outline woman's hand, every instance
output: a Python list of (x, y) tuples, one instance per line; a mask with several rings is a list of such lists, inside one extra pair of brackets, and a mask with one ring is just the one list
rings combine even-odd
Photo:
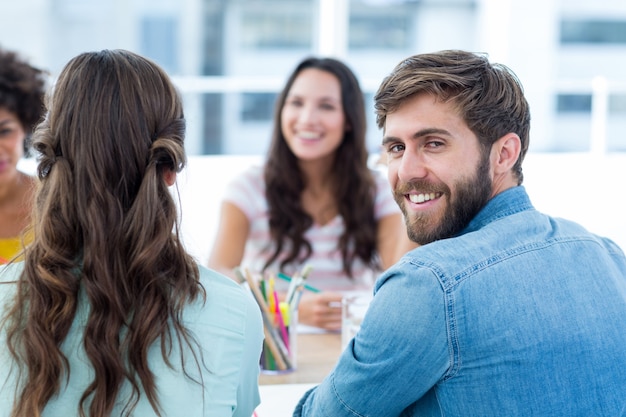
[(315, 293), (308, 293), (303, 294), (298, 309), (298, 317), (299, 323), (320, 328), (331, 331), (337, 331), (341, 330), (342, 313), (341, 302), (343, 295), (339, 293), (329, 292)]

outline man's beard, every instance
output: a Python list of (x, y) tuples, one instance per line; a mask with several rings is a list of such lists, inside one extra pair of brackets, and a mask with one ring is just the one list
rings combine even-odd
[[(492, 190), (492, 183), (489, 173), (489, 152), (484, 153), (473, 177), (460, 179), (455, 185), (455, 195), (452, 196), (450, 188), (443, 184), (434, 184), (424, 181), (416, 181), (404, 184), (394, 191), (394, 197), (404, 215), (408, 236), (413, 241), (421, 245), (454, 236), (463, 230), (486, 204), (490, 198)], [(418, 215), (411, 211), (412, 218), (408, 216), (405, 195), (411, 190), (427, 193), (442, 193), (441, 199), (447, 198), (447, 204), (442, 216), (433, 213)]]

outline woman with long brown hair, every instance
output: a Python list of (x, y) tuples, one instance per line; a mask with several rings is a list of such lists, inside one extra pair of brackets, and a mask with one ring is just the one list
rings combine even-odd
[(291, 74), (276, 103), (272, 141), (264, 167), (253, 167), (234, 180), (228, 188), (222, 207), (219, 229), (208, 265), (227, 274), (240, 264), (256, 271), (283, 272), (290, 276), (307, 265), (312, 266), (309, 282), (324, 292), (303, 296), (299, 310), (299, 322), (330, 330), (339, 330), (341, 322), (340, 302), (344, 291), (371, 290), (374, 276), (379, 271), (390, 266), (413, 245), (408, 239), (400, 211), (394, 201), (386, 179), (380, 172), (369, 168), (365, 137), (366, 119), (363, 93), (355, 75), (345, 63), (333, 58), (309, 57), (300, 62)]
[(151, 61), (123, 49), (80, 54), (67, 64), (56, 82), (45, 121), (34, 131), (34, 147), (39, 155), (37, 174), (39, 182), (33, 215), (34, 241), (25, 250), (24, 262), (10, 264), (0, 274), (0, 297), (5, 308), (0, 335), (0, 416), (22, 417), (51, 416), (250, 416), (258, 403), (258, 364), (263, 336), (259, 309), (244, 290), (228, 278), (200, 266), (185, 251), (179, 237), (176, 206), (168, 187), (174, 184), (177, 174), (185, 165), (184, 138), (185, 123), (181, 99), (165, 72)]

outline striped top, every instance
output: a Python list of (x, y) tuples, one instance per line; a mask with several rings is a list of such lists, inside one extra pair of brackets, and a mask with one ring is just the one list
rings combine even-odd
[[(337, 245), (344, 228), (343, 218), (339, 215), (323, 226), (315, 224), (304, 233), (312, 248), (311, 256), (302, 264), (289, 264), (281, 272), (291, 276), (305, 265), (311, 265), (313, 269), (308, 278), (309, 284), (324, 290), (346, 291), (370, 289), (379, 271), (373, 271), (358, 258), (352, 264), (353, 279), (348, 278), (342, 270), (342, 257)], [(234, 204), (245, 213), (250, 223), (250, 230), (241, 266), (247, 267), (252, 271), (260, 271), (272, 252), (273, 244), (270, 237), (268, 218), (268, 205), (265, 196), (265, 184), (263, 176), (263, 167), (253, 166), (234, 179), (226, 189), (224, 200)], [(388, 215), (401, 213), (394, 200), (387, 180), (380, 171), (372, 170), (376, 185), (375, 216), (376, 222)], [(269, 269), (276, 273), (280, 262), (276, 261)], [(287, 256), (288, 250), (283, 250), (280, 260)]]

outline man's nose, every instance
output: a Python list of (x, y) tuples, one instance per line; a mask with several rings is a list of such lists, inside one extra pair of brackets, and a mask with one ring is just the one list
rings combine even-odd
[(412, 152), (406, 149), (399, 162), (398, 172), (397, 174), (399, 179), (403, 182), (408, 182), (415, 179), (422, 179), (426, 177), (428, 172), (426, 160), (422, 154), (417, 152)]

